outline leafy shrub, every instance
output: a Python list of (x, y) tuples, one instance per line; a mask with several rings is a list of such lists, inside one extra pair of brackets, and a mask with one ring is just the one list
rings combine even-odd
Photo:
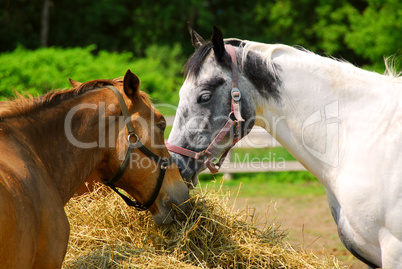
[(118, 53), (103, 51), (95, 52), (97, 46), (93, 45), (84, 48), (73, 48), (63, 49), (55, 47), (41, 48), (33, 51), (20, 47), (9, 53), (0, 54), (0, 99), (7, 99), (14, 95), (14, 91), (35, 95), (42, 94), (53, 89), (70, 88), (68, 78), (83, 82), (95, 79), (110, 79), (123, 76), (128, 69), (137, 74), (142, 82), (142, 89), (150, 94), (156, 102), (178, 103), (178, 90), (182, 82), (181, 69), (184, 61), (180, 58), (181, 52), (180, 46), (167, 47), (152, 45), (146, 51), (146, 58), (135, 58), (133, 54), (128, 52)]

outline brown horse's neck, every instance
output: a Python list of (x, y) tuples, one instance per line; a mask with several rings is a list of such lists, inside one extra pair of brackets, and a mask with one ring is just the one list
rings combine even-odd
[[(55, 107), (43, 109), (27, 115), (10, 120), (11, 126), (19, 142), (27, 152), (21, 154), (26, 158), (31, 158), (33, 165), (43, 166), (47, 173), (49, 184), (54, 184), (57, 189), (64, 204), (71, 198), (82, 183), (88, 178), (91, 173), (107, 154), (115, 145), (118, 129), (112, 122), (117, 120), (119, 111), (110, 111), (110, 107), (116, 108), (117, 99), (111, 91), (103, 90), (85, 93), (81, 96), (63, 102)], [(116, 136), (110, 139), (109, 134)], [(114, 145), (108, 144), (110, 140)], [(114, 128), (113, 132), (108, 130)]]

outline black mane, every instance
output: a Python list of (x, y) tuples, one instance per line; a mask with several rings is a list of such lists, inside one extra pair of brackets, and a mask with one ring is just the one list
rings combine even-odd
[(185, 71), (184, 75), (186, 76), (184, 77), (190, 76), (195, 77), (199, 75), (202, 66), (204, 62), (204, 61), (210, 52), (213, 47), (213, 45), (211, 41), (207, 41), (193, 53), (187, 61), (184, 67)]

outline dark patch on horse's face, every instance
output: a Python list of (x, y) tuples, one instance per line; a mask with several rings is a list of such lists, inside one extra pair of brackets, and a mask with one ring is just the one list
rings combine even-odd
[(273, 74), (269, 70), (263, 59), (254, 52), (250, 51), (247, 55), (243, 70), (242, 70), (244, 75), (253, 85), (257, 90), (261, 96), (267, 99), (272, 98), (277, 101), (281, 100), (280, 99), (279, 85), (279, 79)]
[(181, 115), (180, 119), (181, 118), (185, 119), (189, 117), (189, 109), (185, 107), (184, 106), (181, 110)]
[[(241, 69), (242, 75), (248, 79), (253, 85), (257, 90), (261, 96), (267, 99), (273, 98), (276, 101), (280, 101), (280, 94), (279, 90), (280, 80), (276, 75), (269, 71), (267, 66), (264, 60), (256, 53), (252, 51), (249, 51), (243, 65), (240, 55), (237, 55), (238, 65)], [(225, 44), (231, 45), (235, 47), (241, 48), (245, 46), (247, 42), (237, 39), (226, 39)], [(275, 68), (278, 69), (277, 65)]]

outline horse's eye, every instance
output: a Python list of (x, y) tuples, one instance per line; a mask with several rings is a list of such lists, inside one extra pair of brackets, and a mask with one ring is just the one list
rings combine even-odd
[(166, 127), (166, 122), (162, 121), (164, 122), (161, 122), (157, 124), (158, 128), (162, 129), (161, 130), (161, 131), (165, 131)]
[(211, 94), (207, 93), (203, 93), (205, 94), (202, 94), (199, 98), (198, 102), (200, 103), (204, 103), (208, 102), (211, 98)]

